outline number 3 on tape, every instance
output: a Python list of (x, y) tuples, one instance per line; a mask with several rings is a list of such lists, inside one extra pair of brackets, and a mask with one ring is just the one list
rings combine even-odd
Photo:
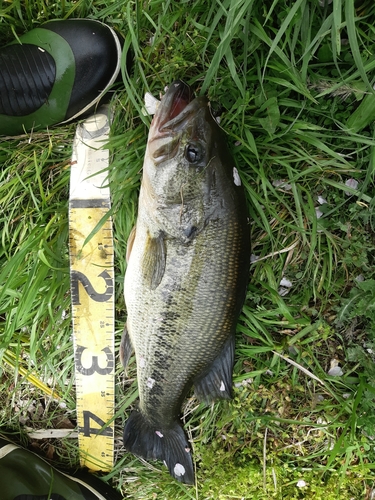
[(115, 360), (114, 353), (114, 283), (112, 221), (108, 214), (110, 207), (110, 194), (108, 186), (106, 168), (109, 162), (109, 152), (101, 147), (108, 139), (109, 128), (108, 109), (102, 106), (98, 112), (77, 127), (73, 148), (70, 185), (69, 226), (71, 285), (74, 349), (77, 405), (77, 415), (81, 464), (92, 470), (110, 470), (113, 465), (114, 433), (113, 429)]

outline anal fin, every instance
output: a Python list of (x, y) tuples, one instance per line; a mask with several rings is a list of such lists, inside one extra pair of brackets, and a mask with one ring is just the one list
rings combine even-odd
[(196, 395), (199, 400), (208, 403), (208, 404), (218, 399), (232, 399), (232, 374), (234, 359), (235, 338), (233, 334), (225, 344), (221, 352), (205, 372), (194, 379), (194, 390)]
[(123, 366), (126, 367), (133, 352), (133, 348), (128, 331), (127, 326), (127, 324), (125, 324), (121, 341), (120, 346), (119, 352), (120, 356), (120, 360)]

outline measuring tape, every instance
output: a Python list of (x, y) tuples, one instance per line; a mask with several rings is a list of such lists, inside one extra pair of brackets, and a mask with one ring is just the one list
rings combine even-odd
[(103, 106), (97, 113), (78, 125), (74, 141), (70, 181), (69, 228), (71, 288), (78, 428), (81, 465), (93, 470), (109, 471), (113, 465), (114, 437), (113, 418), (114, 414), (115, 368), (114, 343), (114, 280), (112, 222), (110, 217), (106, 216), (110, 208), (110, 195), (106, 169), (109, 163), (109, 150), (101, 148), (108, 139), (109, 129), (108, 107)]

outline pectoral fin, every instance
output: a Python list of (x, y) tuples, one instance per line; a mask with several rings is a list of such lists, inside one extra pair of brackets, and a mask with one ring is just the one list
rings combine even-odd
[(164, 275), (166, 262), (166, 252), (163, 232), (156, 237), (148, 236), (142, 264), (142, 269), (145, 280), (149, 283), (149, 285), (152, 290), (156, 289)]
[(195, 393), (199, 400), (208, 403), (210, 403), (218, 399), (232, 399), (232, 374), (234, 358), (235, 337), (232, 335), (225, 344), (221, 352), (210, 366), (207, 371), (199, 376), (194, 380), (194, 387)]

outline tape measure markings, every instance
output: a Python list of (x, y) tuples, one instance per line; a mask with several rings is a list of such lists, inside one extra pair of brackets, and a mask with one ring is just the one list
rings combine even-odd
[(104, 140), (108, 138), (109, 124), (107, 111), (100, 111), (78, 126), (74, 143), (71, 174), (69, 214), (71, 286), (74, 351), (76, 374), (77, 418), (81, 464), (93, 470), (109, 470), (113, 467), (114, 433), (113, 425), (115, 388), (114, 381), (115, 366), (114, 345), (114, 286), (112, 221), (110, 217), (103, 221), (110, 208), (110, 195), (103, 166), (108, 165), (109, 155), (108, 150), (101, 149)]

